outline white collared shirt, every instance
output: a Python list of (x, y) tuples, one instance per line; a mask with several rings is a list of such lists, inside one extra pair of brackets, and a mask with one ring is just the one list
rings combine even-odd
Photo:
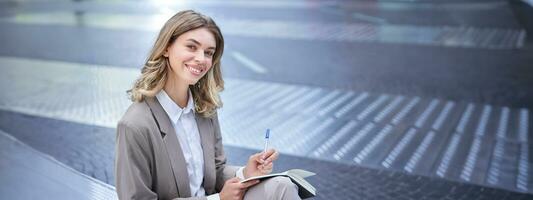
[(204, 163), (203, 150), (201, 145), (201, 141), (197, 124), (195, 118), (195, 114), (194, 110), (195, 106), (191, 91), (189, 89), (189, 96), (187, 106), (184, 108), (180, 108), (168, 95), (163, 89), (155, 96), (169, 117), (175, 130), (177, 136), (186, 162), (190, 188), (192, 196), (205, 196), (205, 191), (202, 184), (204, 176)]

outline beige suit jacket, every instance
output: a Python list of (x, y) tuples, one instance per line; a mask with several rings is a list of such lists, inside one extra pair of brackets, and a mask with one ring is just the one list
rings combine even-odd
[[(116, 188), (119, 199), (207, 199), (203, 197), (191, 197), (190, 189), (186, 164), (177, 136), (168, 116), (156, 98), (150, 97), (141, 102), (132, 104), (119, 122), (117, 128), (116, 143), (115, 166)], [(226, 158), (224, 154), (219, 124), (217, 116), (207, 118), (196, 115), (196, 121), (198, 126), (204, 158), (204, 173), (203, 186), (207, 195), (212, 194), (220, 191), (225, 181), (234, 176), (238, 167), (226, 165)]]

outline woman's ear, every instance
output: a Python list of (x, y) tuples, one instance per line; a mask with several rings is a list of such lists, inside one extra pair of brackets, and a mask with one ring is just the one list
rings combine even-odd
[(167, 48), (164, 52), (163, 56), (166, 57), (168, 57), (168, 50)]

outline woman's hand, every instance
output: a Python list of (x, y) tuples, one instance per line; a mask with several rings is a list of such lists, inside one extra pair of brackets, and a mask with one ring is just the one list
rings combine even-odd
[(220, 200), (242, 200), (247, 189), (252, 186), (260, 182), (258, 181), (260, 180), (254, 180), (243, 183), (240, 183), (240, 179), (236, 177), (235, 177), (226, 181), (220, 193), (219, 194)]
[(276, 150), (272, 149), (270, 149), (265, 152), (258, 153), (251, 156), (250, 156), (246, 166), (245, 167), (243, 171), (243, 174), (245, 178), (269, 174), (272, 172), (273, 166), (273, 161), (274, 161), (278, 158), (279, 154)]

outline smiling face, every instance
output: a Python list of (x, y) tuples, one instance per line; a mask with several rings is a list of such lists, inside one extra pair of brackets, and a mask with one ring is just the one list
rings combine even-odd
[(199, 28), (184, 33), (181, 35), (169, 46), (164, 54), (165, 57), (168, 57), (171, 69), (169, 78), (180, 84), (194, 85), (207, 73), (212, 66), (213, 58), (216, 48), (216, 41), (214, 35), (206, 28)]

